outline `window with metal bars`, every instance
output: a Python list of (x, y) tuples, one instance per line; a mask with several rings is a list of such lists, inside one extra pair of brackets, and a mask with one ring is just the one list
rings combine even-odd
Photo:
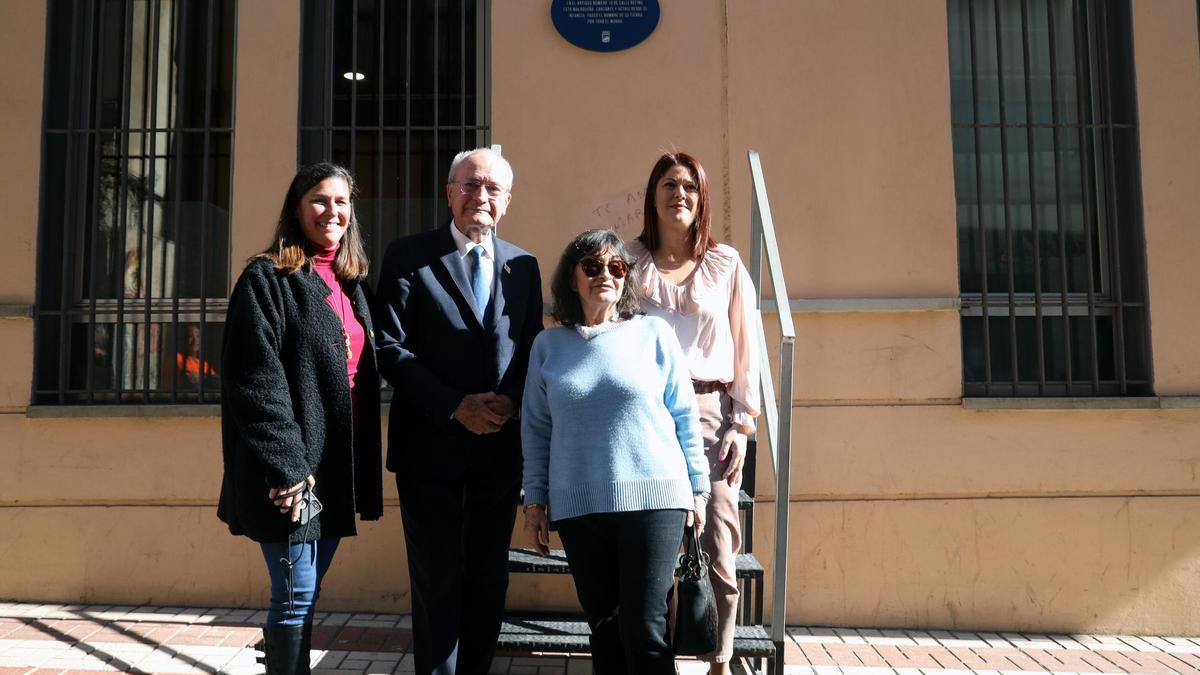
[(299, 161), (303, 163), (326, 160), (340, 163), (352, 170), (358, 183), (357, 218), (364, 229), (374, 278), (388, 244), (396, 237), (445, 225), (450, 217), (445, 198), (446, 176), (454, 153), (489, 143), (487, 14), (491, 3), (486, 0), (304, 0), (302, 7), (301, 74), (299, 129)]
[(957, 213), (965, 396), (1128, 396), (1152, 394), (1145, 265), (1129, 0), (948, 0), (951, 106)]
[(91, 404), (213, 402), (218, 398), (221, 333), (229, 281), (229, 225), (236, 0), (50, 0), (48, 7), (35, 344), (34, 404)]

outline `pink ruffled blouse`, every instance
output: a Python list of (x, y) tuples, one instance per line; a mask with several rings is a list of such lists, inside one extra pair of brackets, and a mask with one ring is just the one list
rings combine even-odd
[(687, 358), (693, 380), (726, 382), (732, 402), (731, 423), (752, 426), (760, 412), (760, 401), (756, 326), (759, 320), (753, 303), (753, 284), (735, 249), (723, 243), (707, 251), (685, 283), (677, 285), (666, 280), (655, 266), (652, 255), (641, 242), (634, 240), (626, 244), (640, 275), (645, 297), (644, 309), (648, 314), (662, 318), (672, 326)]

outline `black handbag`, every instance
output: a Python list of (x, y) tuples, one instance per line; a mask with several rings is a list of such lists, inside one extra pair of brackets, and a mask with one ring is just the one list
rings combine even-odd
[(718, 630), (718, 618), (710, 576), (709, 555), (701, 550), (697, 528), (689, 527), (684, 539), (684, 552), (680, 555), (679, 564), (675, 571), (676, 582), (675, 587), (676, 607), (674, 628), (672, 638), (672, 647), (675, 654), (680, 655), (696, 656), (711, 653), (717, 648)]

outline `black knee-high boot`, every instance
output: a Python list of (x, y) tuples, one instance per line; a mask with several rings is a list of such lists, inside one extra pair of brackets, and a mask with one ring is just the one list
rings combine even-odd
[(307, 650), (302, 652), (304, 640), (304, 626), (275, 626), (273, 627), (264, 627), (264, 650), (266, 671), (266, 675), (308, 675), (309, 671)]

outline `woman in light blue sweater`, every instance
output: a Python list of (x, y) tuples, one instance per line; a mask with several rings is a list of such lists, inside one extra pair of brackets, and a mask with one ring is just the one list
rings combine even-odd
[(660, 319), (641, 315), (631, 260), (618, 235), (610, 230), (590, 230), (578, 236), (566, 248), (552, 281), (553, 317), (562, 325), (542, 332), (533, 343), (523, 400), (522, 437), (524, 456), (525, 530), (534, 548), (544, 555), (549, 551), (548, 525), (552, 522), (560, 534), (582, 606), (590, 624), (594, 673), (675, 673), (667, 632), (667, 607), (676, 559), (685, 525), (702, 527), (710, 486), (693, 389), (684, 356), (672, 329)]

